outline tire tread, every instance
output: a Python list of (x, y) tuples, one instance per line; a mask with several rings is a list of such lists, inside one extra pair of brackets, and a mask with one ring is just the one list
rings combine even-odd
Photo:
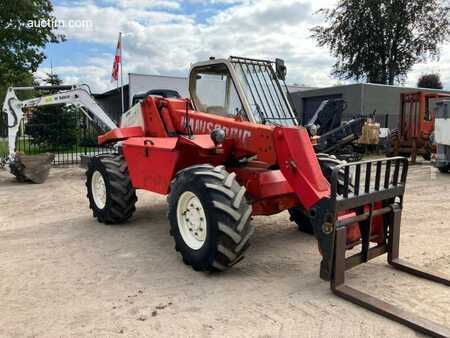
[[(109, 224), (117, 224), (122, 223), (131, 217), (136, 209), (135, 204), (137, 200), (136, 192), (132, 185), (128, 172), (128, 167), (126, 161), (122, 155), (114, 154), (102, 154), (93, 158), (89, 164), (86, 173), (87, 179), (86, 184), (88, 192), (88, 196), (93, 215), (99, 222)], [(101, 169), (98, 167), (102, 165), (109, 181), (110, 197), (110, 203), (105, 210), (98, 210), (90, 194), (89, 179), (95, 171)]]
[[(224, 166), (199, 165), (184, 169), (177, 174), (175, 179), (171, 185), (171, 191), (174, 191), (176, 185), (191, 181), (193, 177), (199, 179), (207, 190), (211, 205), (218, 220), (217, 225), (218, 236), (215, 244), (215, 251), (209, 261), (202, 264), (190, 261), (188, 256), (183, 255), (183, 250), (180, 250), (183, 245), (177, 242), (177, 224), (171, 220), (171, 235), (175, 238), (177, 250), (182, 254), (184, 262), (195, 270), (223, 271), (242, 260), (244, 252), (248, 249), (250, 239), (255, 230), (254, 226), (250, 224), (252, 212), (252, 208), (245, 197), (246, 189), (239, 184), (236, 179), (236, 174), (227, 172)], [(176, 202), (171, 193), (168, 197), (169, 207), (176, 208)]]

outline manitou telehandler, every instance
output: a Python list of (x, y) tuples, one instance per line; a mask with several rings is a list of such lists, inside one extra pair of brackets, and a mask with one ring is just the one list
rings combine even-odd
[[(191, 100), (148, 97), (123, 115), (120, 127), (98, 137), (100, 145), (115, 143), (119, 153), (94, 157), (88, 165), (86, 185), (90, 207), (99, 222), (110, 224), (122, 223), (131, 217), (135, 209), (136, 189), (142, 189), (168, 196), (170, 232), (184, 263), (199, 271), (223, 271), (242, 260), (255, 228), (250, 221), (252, 216), (277, 214), (287, 209), (302, 231), (312, 232), (317, 239), (322, 259), (319, 273), (322, 279), (331, 281), (331, 288), (335, 294), (424, 333), (437, 336), (450, 336), (448, 328), (402, 310), (346, 285), (344, 279), (345, 271), (386, 253), (389, 264), (398, 269), (449, 286), (450, 282), (446, 276), (420, 270), (399, 259), (399, 236), (408, 162), (400, 157), (346, 164), (324, 154), (316, 154), (306, 129), (298, 124), (279, 81), (285, 82), (286, 68), (281, 60), (269, 61), (235, 57), (227, 59), (214, 59), (194, 64), (190, 70), (189, 85)], [(345, 256), (349, 249), (355, 250), (351, 257)]]

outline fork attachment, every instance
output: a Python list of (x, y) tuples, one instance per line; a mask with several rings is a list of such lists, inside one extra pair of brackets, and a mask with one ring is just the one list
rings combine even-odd
[[(450, 287), (450, 278), (442, 274), (421, 269), (400, 259), (399, 254), (399, 247), (401, 216), (408, 166), (407, 159), (400, 157), (391, 158), (340, 165), (334, 169), (331, 185), (331, 196), (329, 200), (323, 200), (316, 208), (316, 217), (314, 227), (315, 234), (318, 239), (323, 258), (321, 265), (321, 279), (330, 280), (333, 293), (345, 299), (425, 334), (436, 337), (450, 337), (450, 329), (441, 325), (413, 314), (353, 288), (345, 284), (345, 271), (386, 253), (388, 264), (397, 269)], [(345, 252), (360, 245), (361, 250), (348, 257)], [(357, 241), (353, 240), (357, 230)]]

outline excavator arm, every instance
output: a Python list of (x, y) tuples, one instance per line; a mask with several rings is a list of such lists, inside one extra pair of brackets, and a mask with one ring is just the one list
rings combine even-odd
[[(7, 114), (8, 130), (8, 155), (5, 159), (1, 159), (2, 164), (8, 164), (12, 173), (19, 179), (29, 179), (37, 183), (42, 183), (48, 173), (49, 162), (53, 160), (53, 156), (35, 156), (32, 160), (24, 155), (17, 156), (16, 151), (16, 140), (20, 125), (24, 115), (24, 109), (45, 106), (65, 104), (70, 104), (80, 107), (84, 114), (91, 120), (97, 120), (105, 131), (112, 129), (117, 128), (116, 124), (103, 110), (86, 90), (78, 86), (73, 86), (65, 85), (63, 86), (47, 86), (25, 87), (12, 87), (8, 88), (3, 105), (3, 111)], [(58, 93), (43, 96), (22, 101), (17, 96), (17, 92), (31, 90), (58, 90)], [(27, 175), (25, 171), (25, 165), (21, 162), (26, 162), (28, 167), (32, 166), (46, 168), (41, 175), (41, 170), (38, 169), (39, 175)], [(31, 170), (31, 172), (36, 172), (36, 170)]]

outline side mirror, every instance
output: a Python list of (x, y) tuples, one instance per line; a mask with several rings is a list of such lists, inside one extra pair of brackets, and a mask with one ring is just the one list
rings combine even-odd
[(283, 81), (285, 81), (287, 73), (287, 68), (285, 65), (285, 64), (284, 60), (280, 59), (277, 58), (275, 61), (276, 74), (277, 78)]

